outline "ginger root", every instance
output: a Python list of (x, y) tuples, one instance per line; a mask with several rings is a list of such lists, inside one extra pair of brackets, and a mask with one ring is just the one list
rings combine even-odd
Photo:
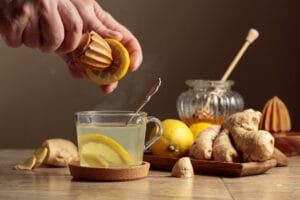
[(274, 151), (274, 138), (269, 132), (262, 130), (258, 130), (261, 116), (261, 113), (252, 109), (248, 109), (231, 115), (227, 119), (222, 125), (222, 127), (217, 125), (212, 126), (204, 130), (196, 139), (190, 150), (190, 156), (197, 159), (204, 160), (208, 160), (212, 159), (216, 161), (227, 162), (240, 162), (241, 160), (245, 162), (256, 161), (264, 161), (272, 158)]
[(263, 130), (258, 130), (261, 114), (260, 112), (252, 110), (253, 109), (249, 109), (242, 112), (236, 113), (232, 115), (225, 121), (224, 126), (227, 130), (228, 129), (233, 139), (235, 146), (237, 150), (242, 156), (244, 162), (257, 161), (264, 161), (269, 159), (272, 157), (274, 150), (274, 139), (272, 135), (268, 132)]
[(42, 147), (38, 148), (31, 157), (27, 159), (21, 164), (16, 165), (14, 169), (23, 170), (31, 170), (35, 168), (40, 166), (41, 164), (45, 164), (51, 166), (53, 166), (66, 167), (71, 161), (76, 160), (79, 158), (77, 148), (71, 141), (65, 139), (57, 138), (55, 139), (49, 139), (43, 142)]
[(229, 131), (233, 129), (241, 129), (242, 133), (244, 131), (257, 131), (259, 126), (261, 116), (261, 112), (253, 110), (254, 109), (248, 109), (231, 115), (230, 115), (226, 121), (224, 123), (224, 127), (228, 129)]
[(202, 160), (209, 160), (212, 158), (213, 146), (213, 142), (217, 135), (218, 135), (221, 128), (221, 126), (219, 125), (212, 125), (200, 133), (197, 138), (196, 138), (194, 143), (190, 149), (189, 154), (191, 157)]
[(213, 144), (213, 150), (212, 157), (213, 155), (213, 160), (223, 162), (240, 162), (240, 157), (238, 153), (231, 142), (228, 129), (223, 129), (216, 138)]
[(47, 165), (54, 166), (59, 166), (64, 167), (68, 166), (69, 163), (74, 160), (77, 160), (79, 156), (78, 155), (77, 147), (70, 141), (68, 140), (57, 138), (59, 139), (49, 139), (43, 142), (42, 147), (44, 147), (48, 148), (48, 154), (43, 163)]
[(190, 178), (194, 176), (193, 165), (192, 167), (191, 161), (189, 157), (182, 157), (176, 162), (172, 169), (171, 175), (178, 178)]

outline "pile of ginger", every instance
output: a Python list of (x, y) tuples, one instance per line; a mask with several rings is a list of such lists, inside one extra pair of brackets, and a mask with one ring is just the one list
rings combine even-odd
[(199, 134), (191, 148), (189, 153), (190, 157), (201, 160), (211, 160), (223, 162), (243, 162), (258, 161), (256, 162), (264, 161), (271, 159), (275, 150), (273, 136), (269, 132), (262, 130), (258, 130), (261, 114), (259, 111), (255, 111), (252, 109), (248, 109), (232, 115), (221, 125), (214, 125), (208, 128)]

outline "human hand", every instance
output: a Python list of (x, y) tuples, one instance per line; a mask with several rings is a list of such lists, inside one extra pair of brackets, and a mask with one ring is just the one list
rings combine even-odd
[[(0, 32), (7, 44), (12, 47), (17, 47), (23, 44), (31, 48), (38, 48), (45, 52), (56, 52), (67, 62), (71, 74), (76, 78), (85, 78), (85, 73), (84, 69), (74, 63), (70, 53), (78, 46), (82, 32), (93, 30), (97, 32), (103, 37), (115, 38), (122, 42), (129, 52), (131, 60), (129, 70), (134, 71), (138, 68), (142, 61), (142, 55), (141, 48), (137, 40), (130, 31), (115, 20), (110, 14), (103, 10), (95, 0), (1, 0), (0, 5)], [(101, 86), (104, 93), (109, 93), (116, 89), (118, 82), (109, 85)]]
[[(131, 63), (129, 67), (129, 71), (134, 71), (138, 68), (142, 61), (142, 51), (139, 43), (132, 33), (126, 28), (114, 19), (108, 12), (104, 11), (96, 1), (92, 0), (84, 0), (86, 1), (78, 0), (71, 0), (77, 9), (82, 18), (84, 27), (83, 26), (84, 31), (89, 31), (93, 30), (105, 38), (113, 38), (121, 41), (129, 52)], [(85, 73), (83, 69), (79, 66), (74, 63), (70, 54), (61, 54), (62, 58), (67, 62), (71, 73), (75, 78), (81, 78), (85, 77)], [(110, 84), (101, 86), (102, 90), (105, 94), (112, 92), (117, 86), (118, 82)]]
[(0, 4), (0, 32), (8, 46), (14, 47), (18, 47), (23, 44), (31, 48), (38, 48), (44, 52), (61, 52), (61, 53), (73, 51), (78, 45), (82, 32), (83, 27), (82, 20), (75, 6), (68, 0), (2, 0)]

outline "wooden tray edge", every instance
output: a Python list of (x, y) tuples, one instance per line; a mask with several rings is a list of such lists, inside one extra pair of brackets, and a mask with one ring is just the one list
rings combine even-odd
[[(191, 160), (195, 174), (218, 175), (222, 176), (237, 177), (253, 175), (261, 174), (272, 168), (276, 166), (277, 162), (275, 159), (268, 160), (263, 162), (259, 162), (237, 163), (232, 163), (212, 161), (208, 161), (192, 159)], [(156, 170), (160, 170), (171, 171), (174, 165), (178, 159), (176, 158), (166, 158), (153, 155), (149, 154), (144, 154), (144, 160), (150, 163), (150, 168)]]

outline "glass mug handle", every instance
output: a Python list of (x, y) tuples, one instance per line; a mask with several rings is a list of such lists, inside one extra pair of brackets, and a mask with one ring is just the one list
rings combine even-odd
[(163, 130), (161, 122), (159, 119), (151, 116), (148, 116), (147, 119), (147, 123), (152, 122), (158, 127), (158, 133), (151, 139), (146, 142), (144, 151), (145, 151), (154, 143), (162, 136), (163, 132)]

